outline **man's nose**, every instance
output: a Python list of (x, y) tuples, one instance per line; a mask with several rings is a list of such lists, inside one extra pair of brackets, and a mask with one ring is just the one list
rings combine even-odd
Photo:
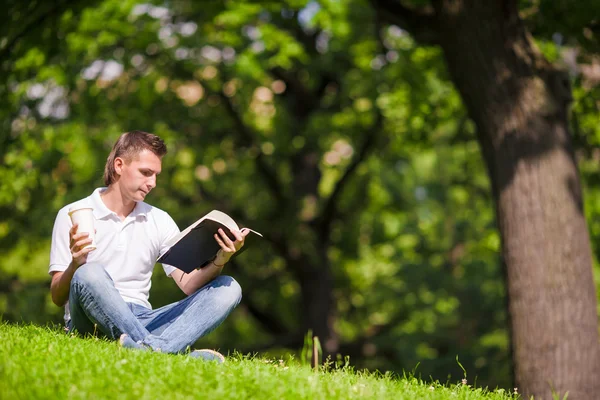
[(156, 175), (152, 175), (149, 179), (148, 181), (148, 185), (150, 188), (154, 188), (156, 185)]

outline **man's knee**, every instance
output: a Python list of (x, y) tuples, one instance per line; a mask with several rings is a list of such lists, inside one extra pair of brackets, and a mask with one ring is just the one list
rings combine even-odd
[(70, 285), (77, 284), (89, 287), (90, 286), (101, 283), (105, 280), (110, 279), (109, 275), (107, 273), (102, 265), (97, 263), (86, 263), (78, 268), (75, 272)]
[(242, 298), (242, 289), (239, 283), (233, 278), (229, 276), (222, 275), (215, 278), (216, 285), (222, 293), (220, 294), (219, 298), (225, 303), (229, 306), (233, 305), (233, 307), (237, 306), (240, 302)]

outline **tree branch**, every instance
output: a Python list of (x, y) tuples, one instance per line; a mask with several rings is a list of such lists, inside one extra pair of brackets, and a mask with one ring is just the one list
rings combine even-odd
[(439, 44), (439, 32), (436, 28), (435, 14), (432, 8), (426, 7), (415, 9), (404, 6), (400, 0), (370, 0), (375, 10), (383, 19), (389, 23), (395, 24), (409, 32), (420, 44), (435, 45)]
[(376, 142), (383, 125), (383, 117), (380, 111), (377, 110), (376, 120), (373, 126), (370, 130), (371, 132), (365, 133), (365, 139), (360, 149), (341, 177), (336, 184), (332, 193), (326, 201), (320, 219), (319, 229), (322, 239), (327, 237), (332, 222), (338, 214), (337, 204), (342, 193), (356, 169), (366, 158), (369, 152), (373, 147)]
[[(241, 117), (235, 109), (229, 97), (221, 89), (214, 91), (205, 82), (204, 86), (205, 90), (211, 94), (216, 95), (224, 102), (226, 111), (233, 120), (237, 132), (244, 145), (250, 147), (256, 144), (253, 132), (246, 126)], [(263, 153), (259, 152), (255, 159), (255, 164), (258, 171), (264, 179), (271, 193), (276, 200), (279, 206), (282, 207), (287, 203), (284, 193), (282, 185), (278, 179), (276, 174), (266, 162)]]
[[(279, 205), (284, 205), (286, 202), (283, 192), (283, 188), (276, 175), (276, 174), (265, 161), (263, 152), (259, 152), (255, 159), (255, 162), (257, 169), (261, 174), (275, 199)], [(255, 145), (254, 135), (250, 131), (234, 108), (230, 99), (221, 90), (219, 94), (221, 98), (225, 103), (226, 108), (228, 112), (233, 119), (236, 127), (242, 139), (248, 147)]]
[(319, 100), (314, 93), (301, 82), (293, 72), (287, 71), (280, 67), (276, 67), (269, 70), (269, 73), (275, 78), (283, 81), (288, 89), (284, 94), (284, 96), (289, 96), (289, 100), (291, 100), (291, 105), (288, 109), (293, 110), (292, 114), (300, 121), (306, 119), (319, 104)]

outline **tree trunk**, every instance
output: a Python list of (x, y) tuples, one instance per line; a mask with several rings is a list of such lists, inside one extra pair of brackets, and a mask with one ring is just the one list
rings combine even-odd
[(516, 4), (510, 1), (483, 2), (478, 0), (446, 0), (435, 3), (440, 42), (452, 78), (477, 126), (480, 144), (489, 170), (495, 198), (498, 223), (503, 243), (503, 254), (506, 263), (516, 385), (526, 398), (533, 394), (536, 399), (551, 399), (553, 391), (562, 397), (569, 391), (568, 400), (593, 398), (600, 393), (600, 359), (596, 297), (592, 271), (592, 259), (578, 172), (573, 153), (568, 125), (568, 105), (572, 97), (567, 77), (549, 64), (538, 51), (519, 18)]
[(306, 334), (309, 330), (313, 336), (318, 336), (323, 346), (323, 351), (327, 354), (335, 352), (338, 347), (337, 336), (333, 328), (334, 316), (332, 292), (333, 294), (333, 281), (331, 275), (330, 269), (325, 260), (319, 267), (314, 267), (306, 257), (301, 257), (300, 264), (296, 266), (296, 270), (300, 272), (298, 279), (300, 285), (302, 304), (302, 309), (300, 310), (302, 332)]
[[(311, 330), (313, 336), (318, 336), (326, 354), (337, 350), (337, 336), (334, 329), (335, 310), (333, 296), (334, 285), (330, 266), (327, 257), (327, 250), (328, 242), (319, 236), (315, 228), (316, 204), (312, 204), (310, 199), (316, 202), (318, 198), (318, 186), (321, 178), (316, 151), (305, 150), (298, 153), (293, 160), (292, 169), (294, 197), (299, 205), (295, 209), (300, 217), (305, 220), (297, 229), (296, 236), (292, 242), (303, 242), (302, 244), (296, 243), (297, 249), (289, 254), (287, 262), (296, 277), (300, 287), (302, 307), (299, 311), (301, 318), (300, 324), (303, 335)], [(302, 120), (302, 116), (298, 116), (298, 120)], [(306, 209), (307, 213), (303, 215)]]

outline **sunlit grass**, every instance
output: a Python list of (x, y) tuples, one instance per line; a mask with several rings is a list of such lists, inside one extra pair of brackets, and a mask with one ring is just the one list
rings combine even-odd
[(436, 382), (425, 382), (415, 378), (354, 371), (350, 368), (329, 368), (318, 372), (294, 359), (281, 360), (239, 355), (233, 355), (222, 365), (190, 358), (184, 355), (173, 355), (135, 351), (121, 348), (114, 342), (92, 338), (85, 339), (64, 334), (58, 330), (30, 325), (18, 326), (0, 323), (0, 399), (45, 399), (49, 398), (90, 399), (158, 399), (162, 398), (191, 399), (205, 398), (264, 399), (346, 399), (354, 398), (395, 399), (512, 399), (516, 397), (501, 390), (492, 392), (471, 387), (460, 382), (455, 385), (442, 385)]

